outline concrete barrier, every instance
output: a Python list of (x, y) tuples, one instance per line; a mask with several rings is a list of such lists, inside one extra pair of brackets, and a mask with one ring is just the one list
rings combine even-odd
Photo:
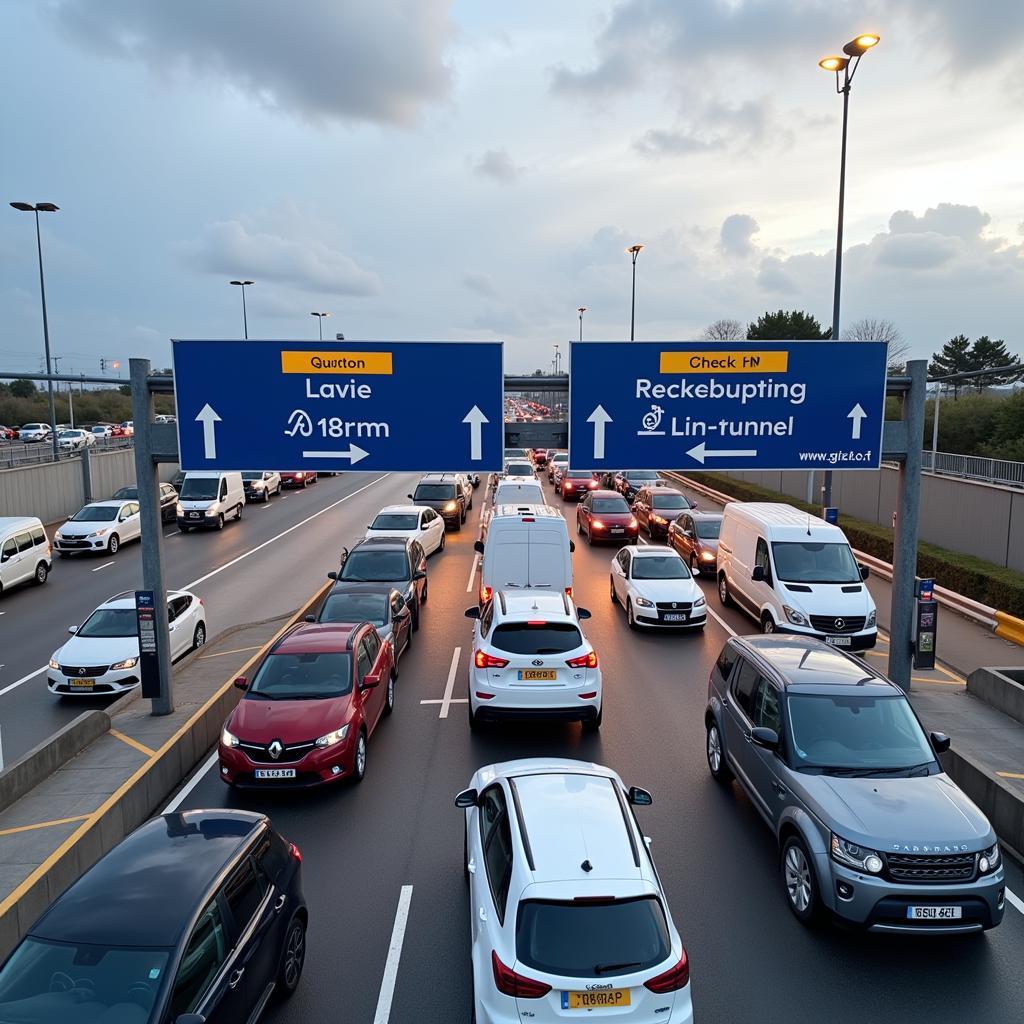
[(966, 685), (968, 693), (1024, 725), (1024, 668), (1016, 667), (1004, 667), (998, 668), (984, 667), (975, 670), (968, 675)]

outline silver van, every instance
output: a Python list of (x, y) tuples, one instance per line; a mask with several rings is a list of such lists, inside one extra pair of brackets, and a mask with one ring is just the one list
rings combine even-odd
[(45, 584), (52, 565), (51, 545), (40, 519), (32, 517), (0, 517), (0, 594), (20, 583), (31, 581), (40, 584)]

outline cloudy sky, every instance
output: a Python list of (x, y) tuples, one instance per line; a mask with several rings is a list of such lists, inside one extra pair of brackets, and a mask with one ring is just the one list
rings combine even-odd
[(1024, 33), (1022, 0), (506, 0), (7, 0), (0, 44), (3, 208), (0, 212), (0, 370), (38, 368), (41, 334), (32, 222), (5, 206), (8, 200), (55, 201), (62, 212), (44, 216), (44, 246), (53, 351), (66, 357), (62, 369), (97, 372), (100, 360), (142, 355), (166, 365), (172, 337), (240, 337), (240, 296), (228, 279), (248, 276), (251, 337), (316, 338), (315, 309), (333, 312), (327, 328), (353, 339), (502, 338), (509, 371), (549, 367), (553, 342), (566, 343), (577, 331), (576, 306), (586, 305), (585, 337), (628, 338), (630, 270), (625, 246), (645, 242), (638, 266), (637, 337), (686, 340), (719, 316), (747, 320), (768, 309), (803, 308), (830, 322), (841, 100), (817, 61), (863, 30), (883, 36), (858, 71), (851, 99), (843, 322), (866, 316), (891, 318), (921, 357), (955, 333), (1004, 337), (1018, 353), (1024, 262), (1024, 85), (1016, 64)]

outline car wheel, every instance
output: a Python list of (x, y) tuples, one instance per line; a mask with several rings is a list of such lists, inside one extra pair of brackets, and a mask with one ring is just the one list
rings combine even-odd
[(219, 514), (217, 518), (217, 523), (216, 527), (219, 532), (224, 529), (225, 522), (225, 518), (223, 514)]
[(119, 549), (120, 544), (118, 535), (116, 534), (112, 534), (108, 542), (107, 549), (108, 554), (112, 556), (116, 554)]
[(578, 514), (577, 516), (576, 523), (577, 527), (577, 531), (578, 535), (582, 535), (584, 531), (583, 531), (581, 523)]
[(719, 573), (718, 586), (718, 592), (720, 603), (724, 606), (730, 606), (732, 601), (725, 573)]
[(444, 551), (446, 542), (446, 534), (443, 530), (442, 532), (439, 544), (436, 550), (440, 552)]
[(204, 623), (200, 622), (196, 627), (194, 632), (193, 639), (192, 648), (197, 649), (203, 646), (206, 641), (206, 628)]
[(761, 628), (763, 634), (773, 634), (777, 632), (774, 620), (769, 613), (766, 612), (762, 617)]
[(471, 732), (477, 733), (481, 731), (483, 727), (483, 723), (478, 715), (474, 713), (471, 701), (467, 699), (468, 717), (468, 723)]
[(720, 730), (716, 722), (713, 720), (707, 724), (706, 749), (706, 754), (709, 770), (715, 781), (724, 785), (730, 782), (732, 778), (732, 773), (725, 759)]
[(389, 676), (387, 686), (385, 706), (383, 712), (386, 715), (390, 715), (393, 713), (395, 701), (395, 690), (396, 674), (393, 670)]
[(418, 605), (414, 607), (412, 614), (412, 623), (411, 632), (417, 632), (420, 627), (420, 616), (419, 607)]
[(598, 714), (593, 718), (584, 720), (582, 724), (583, 731), (587, 733), (593, 733), (599, 731), (601, 727), (603, 716), (603, 701), (598, 710)]
[(236, 515), (235, 517), (236, 521), (241, 520), (243, 513), (243, 508), (244, 506), (241, 502), (237, 507)]
[(38, 586), (46, 583), (48, 577), (49, 569), (45, 562), (40, 562), (36, 568), (34, 576), (34, 581)]
[(610, 577), (610, 597), (612, 604), (618, 603), (618, 601), (614, 585), (614, 581), (612, 577)]
[(627, 599), (626, 611), (627, 617), (627, 623), (630, 629), (636, 630), (638, 627), (635, 617), (631, 600)]
[(821, 906), (811, 860), (805, 844), (799, 836), (791, 835), (784, 843), (781, 856), (781, 868), (787, 902), (794, 915), (805, 926), (812, 926), (820, 916)]
[(458, 518), (454, 520), (452, 526), (453, 530), (457, 532), (461, 531), (462, 528), (463, 518)]
[(294, 993), (300, 980), (304, 964), (306, 947), (306, 926), (302, 919), (297, 916), (290, 923), (282, 949), (281, 958), (275, 990), (275, 995), (280, 999), (286, 999)]
[(307, 489), (308, 483), (308, 478), (303, 478), (302, 486), (301, 484), (302, 489)]
[(357, 740), (354, 757), (353, 780), (355, 783), (359, 783), (365, 778), (366, 766), (366, 735), (364, 731), (360, 730)]

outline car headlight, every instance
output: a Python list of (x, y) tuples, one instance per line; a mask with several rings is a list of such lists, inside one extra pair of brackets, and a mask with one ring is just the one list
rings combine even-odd
[(877, 613), (874, 609), (868, 616), (866, 624), (867, 627), (872, 627), (876, 625), (877, 617)]
[(86, 536), (90, 537), (97, 537), (102, 536), (108, 532), (110, 528), (103, 528), (90, 533)]
[(983, 851), (979, 858), (978, 865), (979, 873), (984, 874), (995, 871), (1001, 864), (1001, 851), (997, 841), (990, 849)]
[(637, 605), (641, 607), (649, 608), (653, 608), (655, 606), (654, 602), (646, 598), (641, 596), (637, 596), (635, 600)]
[(217, 515), (217, 513), (214, 508), (207, 508), (205, 511), (205, 516), (210, 517)]
[(834, 860), (849, 867), (873, 874), (879, 874), (885, 866), (881, 857), (876, 851), (861, 847), (854, 843), (845, 840), (833, 833), (831, 837), (831, 855)]
[(134, 656), (110, 665), (110, 670), (122, 670), (134, 668), (137, 664), (139, 660), (139, 656)]
[(452, 512), (456, 510), (457, 506), (456, 501), (452, 500), (445, 505), (444, 511), (448, 512)]
[(175, 508), (177, 516), (184, 516), (184, 509), (181, 503), (177, 502)]
[(320, 737), (315, 741), (317, 747), (324, 748), (332, 746), (344, 740), (349, 730), (349, 725), (347, 724), (338, 729)]
[(239, 746), (239, 741), (237, 737), (230, 733), (226, 727), (223, 728), (220, 741), (222, 745), (226, 747), (235, 748)]
[(54, 656), (49, 661), (49, 668), (56, 671), (60, 671), (60, 665)]
[(713, 561), (715, 558), (715, 554), (710, 551), (702, 551), (700, 555), (701, 560), (706, 561)]
[(706, 605), (706, 600), (704, 596), (699, 596), (693, 603), (694, 608), (702, 607)]
[(783, 608), (788, 620), (792, 623), (798, 625), (807, 625), (808, 622), (804, 614), (789, 606), (784, 605)]

